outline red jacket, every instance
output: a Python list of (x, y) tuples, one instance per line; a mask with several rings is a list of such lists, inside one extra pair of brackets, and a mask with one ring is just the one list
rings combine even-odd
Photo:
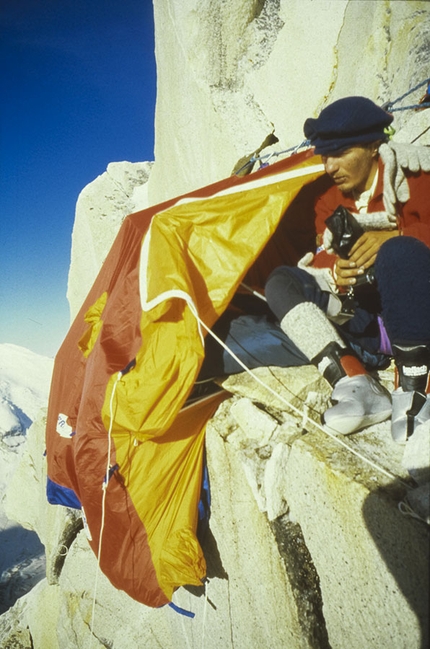
[[(397, 208), (399, 230), (403, 235), (416, 237), (430, 247), (430, 173), (412, 173), (407, 170), (405, 174), (407, 178), (410, 192), (410, 199), (404, 204), (398, 203)], [(352, 213), (357, 213), (355, 202), (351, 195), (344, 195), (327, 175), (316, 181), (321, 184), (321, 191), (316, 197), (314, 205), (315, 209), (315, 223), (317, 239), (316, 247), (321, 245), (323, 233), (326, 227), (325, 221), (339, 205), (342, 205)], [(369, 203), (368, 213), (385, 210), (382, 197), (384, 168), (383, 163), (379, 159), (379, 172), (377, 184), (374, 194)], [(315, 256), (314, 265), (318, 267), (333, 267), (337, 257), (322, 251)]]

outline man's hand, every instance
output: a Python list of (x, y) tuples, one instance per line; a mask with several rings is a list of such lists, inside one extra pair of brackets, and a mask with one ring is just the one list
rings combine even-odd
[(355, 284), (357, 276), (363, 275), (365, 270), (361, 268), (357, 268), (355, 263), (345, 259), (338, 258), (335, 267), (335, 278), (337, 286), (342, 287), (347, 287)]
[(399, 235), (398, 230), (367, 231), (358, 239), (351, 249), (349, 256), (349, 261), (355, 263), (356, 267), (366, 269), (370, 267), (375, 262), (377, 254), (382, 244), (389, 239)]
[(380, 247), (387, 240), (400, 234), (397, 230), (392, 230), (388, 231), (370, 231), (366, 232), (359, 238), (350, 251), (349, 258), (345, 260), (339, 258), (336, 263), (335, 270), (336, 282), (338, 286), (350, 286), (355, 284), (357, 276), (363, 275), (366, 269), (373, 265)]

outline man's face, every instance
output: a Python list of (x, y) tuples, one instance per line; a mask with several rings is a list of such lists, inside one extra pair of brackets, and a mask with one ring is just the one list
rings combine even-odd
[(335, 153), (322, 156), (323, 163), (327, 174), (331, 177), (342, 193), (349, 193), (353, 191), (360, 193), (370, 188), (374, 178), (377, 167), (377, 147), (374, 145), (365, 145), (363, 146), (354, 146), (339, 153)]

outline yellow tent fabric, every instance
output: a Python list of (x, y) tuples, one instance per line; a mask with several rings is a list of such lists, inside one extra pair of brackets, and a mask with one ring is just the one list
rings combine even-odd
[[(85, 304), (56, 359), (48, 415), (47, 438), (48, 478), (62, 492), (75, 495), (85, 510), (94, 550), (97, 554), (101, 535), (100, 566), (112, 583), (146, 605), (157, 606), (170, 602), (175, 589), (184, 584), (199, 585), (205, 574), (205, 561), (196, 536), (198, 502), (201, 490), (205, 424), (226, 394), (221, 393), (189, 407), (183, 407), (196, 379), (204, 357), (204, 334), (227, 308), (240, 283), (276, 229), (284, 213), (303, 185), (317, 178), (323, 170), (320, 160), (307, 152), (244, 179), (230, 179), (167, 204), (127, 218)], [(73, 432), (68, 440), (55, 432), (58, 416), (67, 419)], [(106, 475), (105, 499), (101, 498)], [(54, 495), (50, 502), (62, 502)]]

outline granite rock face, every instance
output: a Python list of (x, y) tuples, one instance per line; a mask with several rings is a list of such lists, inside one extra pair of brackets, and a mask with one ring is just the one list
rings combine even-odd
[[(223, 385), (233, 395), (221, 405), (207, 429), (207, 449), (212, 498), (210, 530), (202, 542), (208, 565), (208, 582), (201, 588), (180, 588), (173, 602), (197, 615), (192, 621), (167, 608), (150, 610), (113, 588), (102, 574), (97, 575), (97, 563), (74, 512), (48, 506), (44, 500), (43, 420), (33, 423), (26, 452), (7, 496), (8, 513), (38, 533), (47, 551), (47, 577), (0, 618), (0, 646), (22, 649), (88, 649), (96, 647), (162, 649), (261, 649), (364, 649), (424, 649), (428, 644), (428, 574), (429, 528), (400, 505), (411, 492), (411, 480), (402, 463), (404, 448), (392, 442), (388, 422), (344, 439), (329, 438), (317, 424), (330, 396), (327, 386), (312, 367), (296, 369), (262, 368), (255, 371), (258, 381), (247, 373), (229, 377)], [(294, 0), (154, 0), (158, 81), (155, 162), (148, 180), (149, 164), (134, 168), (110, 166), (94, 187), (83, 192), (75, 225), (69, 291), (72, 314), (79, 308), (126, 214), (228, 176), (240, 158), (254, 152), (273, 131), (279, 141), (266, 150), (274, 154), (303, 141), (302, 122), (339, 96), (363, 94), (382, 104), (395, 99), (427, 77), (430, 30), (430, 4), (416, 1)], [(395, 123), (399, 140), (430, 144), (430, 111), (398, 111)], [(420, 86), (401, 105), (416, 103), (427, 90)], [(392, 389), (392, 371), (381, 378)]]
[[(315, 117), (324, 106), (341, 97), (351, 95), (365, 95), (381, 105), (395, 100), (428, 77), (428, 53), (430, 45), (430, 8), (426, 1), (308, 0), (189, 0), (180, 3), (175, 0), (154, 1), (158, 82), (157, 88), (155, 162), (148, 188), (151, 204), (229, 176), (240, 158), (255, 151), (269, 134), (274, 132), (279, 142), (262, 153), (276, 153), (303, 143), (303, 123), (307, 117)], [(421, 144), (430, 143), (429, 118), (427, 112), (397, 111), (394, 124), (399, 139), (410, 141), (419, 135)], [(422, 86), (404, 100), (395, 104), (396, 108), (414, 104), (426, 93), (426, 87)]]
[[(28, 447), (8, 492), (7, 511), (26, 526), (37, 531), (46, 546), (48, 576), (0, 618), (0, 645), (22, 649), (84, 649), (93, 647), (171, 649), (195, 647), (243, 649), (264, 647), (300, 649), (344, 649), (346, 636), (349, 648), (378, 647), (422, 649), (428, 640), (428, 574), (429, 528), (422, 522), (402, 513), (397, 506), (410, 491), (410, 480), (402, 465), (403, 448), (391, 440), (389, 421), (345, 439), (329, 437), (319, 429), (318, 414), (327, 404), (329, 390), (313, 367), (283, 369), (269, 367), (253, 371), (259, 382), (246, 373), (229, 377), (223, 384), (232, 396), (222, 403), (207, 429), (207, 449), (212, 499), (210, 528), (202, 542), (208, 566), (206, 584), (200, 588), (180, 588), (173, 597), (177, 605), (196, 614), (194, 620), (184, 619), (168, 607), (156, 610), (144, 607), (113, 587), (100, 572), (76, 513), (64, 508), (48, 506), (44, 498), (44, 421), (35, 422), (30, 430)], [(389, 388), (392, 376), (388, 370), (381, 378)]]
[(71, 263), (70, 268), (67, 295), (73, 320), (87, 295), (112, 244), (125, 217), (129, 214), (144, 209), (148, 206), (147, 183), (153, 163), (149, 162), (132, 163), (128, 162), (115, 162), (108, 165), (107, 170), (83, 189), (78, 198), (72, 237)]

